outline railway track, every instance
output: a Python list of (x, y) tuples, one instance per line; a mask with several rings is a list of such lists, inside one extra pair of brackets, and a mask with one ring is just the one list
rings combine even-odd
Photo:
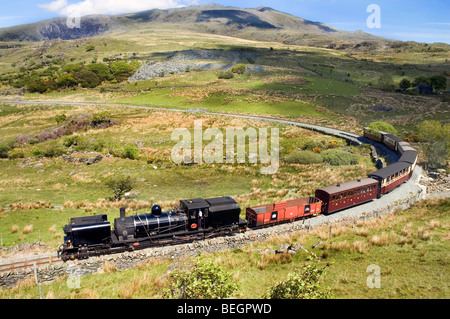
[(54, 255), (50, 255), (48, 256), (42, 256), (37, 258), (11, 262), (7, 263), (0, 264), (0, 273), (13, 271), (37, 267), (49, 265), (54, 265), (54, 264), (62, 262), (60, 258)]

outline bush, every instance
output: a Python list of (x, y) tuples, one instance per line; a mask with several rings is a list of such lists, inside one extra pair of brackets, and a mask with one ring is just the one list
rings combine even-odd
[(106, 111), (102, 111), (104, 112), (100, 112), (93, 115), (91, 121), (91, 125), (92, 127), (105, 128), (110, 126), (114, 124), (114, 121), (112, 120), (110, 112)]
[(60, 145), (56, 142), (52, 142), (44, 146), (38, 147), (33, 148), (32, 153), (33, 156), (40, 157), (49, 157), (47, 158), (57, 157), (62, 155), (66, 153), (62, 146)]
[(12, 149), (9, 146), (3, 143), (0, 143), (0, 158), (7, 158), (8, 156), (8, 152)]
[(67, 116), (64, 114), (59, 114), (61, 115), (56, 115), (55, 118), (55, 122), (56, 120), (57, 124), (59, 124), (63, 122), (67, 119)]
[(11, 159), (24, 158), (25, 156), (23, 150), (19, 149), (13, 149), (9, 151), (7, 155), (9, 159)]
[(26, 81), (26, 86), (28, 91), (32, 93), (43, 93), (56, 87), (55, 82), (48, 80), (44, 80), (37, 76), (32, 77)]
[(127, 79), (136, 71), (136, 67), (123, 61), (119, 61), (111, 64), (110, 68), (111, 72), (114, 76), (117, 81), (123, 81)]
[(230, 79), (234, 78), (234, 74), (230, 71), (221, 71), (223, 72), (219, 72), (218, 77), (220, 79)]
[(376, 131), (381, 131), (395, 135), (399, 134), (397, 132), (397, 130), (389, 123), (380, 121), (378, 122), (373, 122), (369, 124), (369, 128)]
[(169, 281), (169, 287), (165, 294), (165, 298), (194, 299), (221, 299), (229, 297), (238, 288), (237, 283), (233, 280), (232, 275), (224, 270), (221, 266), (214, 262), (207, 260), (201, 255), (197, 257), (194, 265), (188, 269), (175, 271), (170, 274)]
[(134, 160), (138, 158), (139, 153), (139, 149), (134, 145), (128, 145), (124, 147), (124, 158), (126, 158)]
[(304, 265), (301, 270), (297, 270), (296, 272), (288, 274), (286, 280), (278, 283), (269, 289), (263, 298), (272, 299), (329, 299), (333, 296), (330, 291), (324, 290), (320, 287), (319, 280), (325, 275), (325, 268), (319, 269), (312, 265)]
[(113, 191), (114, 195), (113, 199), (118, 201), (119, 200), (124, 196), (124, 194), (132, 190), (135, 184), (135, 181), (129, 176), (115, 175), (117, 176), (112, 176), (105, 180), (105, 185)]
[(75, 146), (79, 144), (81, 140), (81, 137), (77, 135), (73, 135), (73, 136), (68, 137), (63, 140), (63, 145), (66, 147), (70, 147), (74, 145)]
[(313, 164), (322, 163), (323, 159), (320, 154), (317, 154), (313, 152), (308, 150), (303, 150), (305, 151), (297, 151), (289, 154), (284, 158), (285, 162), (293, 164)]
[(79, 83), (71, 76), (66, 74), (63, 74), (58, 78), (56, 82), (58, 86), (58, 87), (62, 87), (66, 88), (75, 86)]
[(91, 63), (86, 66), (86, 70), (87, 69), (92, 72), (93, 72), (98, 76), (101, 81), (107, 80), (111, 80), (114, 78), (113, 77), (110, 70), (108, 66), (102, 63)]
[(323, 160), (323, 161), (335, 166), (346, 165), (353, 165), (358, 164), (359, 160), (358, 156), (342, 150), (336, 149), (331, 149), (325, 151), (321, 153)]
[(81, 68), (81, 69), (74, 73), (73, 76), (81, 85), (82, 87), (87, 88), (94, 88), (102, 83), (99, 77), (93, 72), (85, 68)]
[(68, 64), (63, 67), (62, 66), (61, 72), (64, 73), (73, 73), (77, 71), (81, 68), (81, 65), (77, 63), (75, 64)]
[(245, 64), (237, 64), (231, 68), (231, 72), (237, 74), (241, 74), (245, 73), (246, 69), (246, 68)]
[(323, 149), (325, 148), (325, 144), (321, 141), (313, 140), (308, 140), (302, 148), (302, 149), (307, 150), (311, 150), (311, 151), (315, 149), (316, 148)]

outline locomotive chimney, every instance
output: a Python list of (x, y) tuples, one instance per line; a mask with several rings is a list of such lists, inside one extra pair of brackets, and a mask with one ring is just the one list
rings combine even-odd
[(120, 210), (120, 218), (125, 218), (125, 212), (126, 208), (125, 207), (121, 207)]

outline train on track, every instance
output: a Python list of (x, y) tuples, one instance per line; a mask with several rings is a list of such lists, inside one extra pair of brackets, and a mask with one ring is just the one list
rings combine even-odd
[(315, 190), (315, 196), (295, 199), (246, 208), (246, 220), (240, 217), (241, 209), (236, 201), (229, 196), (207, 199), (199, 198), (180, 201), (179, 206), (166, 212), (162, 211), (160, 206), (154, 205), (149, 214), (126, 216), (124, 207), (120, 211), (120, 217), (115, 219), (113, 229), (106, 215), (101, 215), (71, 218), (70, 223), (63, 228), (65, 234), (63, 243), (58, 250), (58, 256), (63, 260), (78, 259), (163, 245), (172, 245), (220, 236), (224, 236), (253, 229), (292, 221), (321, 214), (329, 214), (371, 201), (389, 192), (410, 178), (417, 163), (418, 153), (411, 145), (394, 135), (364, 128), (364, 137), (383, 144), (399, 155), (398, 161), (369, 174), (368, 177)]

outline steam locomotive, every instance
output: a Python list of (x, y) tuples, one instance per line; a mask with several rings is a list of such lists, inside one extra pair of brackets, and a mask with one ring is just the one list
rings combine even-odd
[(365, 128), (364, 137), (383, 144), (398, 154), (400, 160), (370, 174), (365, 178), (317, 189), (314, 196), (246, 208), (246, 220), (240, 218), (241, 209), (234, 199), (228, 196), (208, 199), (199, 198), (180, 201), (180, 205), (164, 213), (159, 205), (154, 205), (149, 214), (126, 216), (124, 207), (120, 209), (120, 217), (115, 219), (113, 230), (105, 215), (71, 218), (70, 223), (63, 228), (65, 234), (64, 241), (57, 253), (62, 260), (87, 258), (89, 257), (163, 245), (172, 245), (219, 236), (225, 236), (244, 231), (248, 228), (264, 227), (314, 216), (321, 213), (328, 214), (349, 208), (378, 198), (389, 192), (410, 178), (417, 163), (417, 153), (410, 144), (390, 134), (382, 132), (374, 132)]

